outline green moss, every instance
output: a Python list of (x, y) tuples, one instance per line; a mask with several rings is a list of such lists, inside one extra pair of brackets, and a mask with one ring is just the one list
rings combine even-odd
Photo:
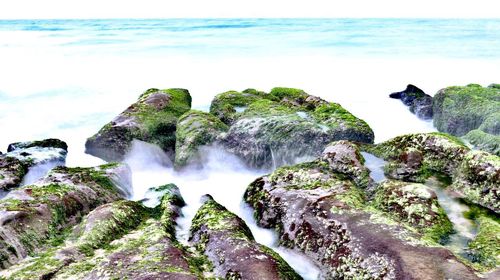
[(210, 113), (218, 118), (226, 124), (230, 124), (234, 122), (238, 117), (240, 113), (237, 113), (235, 107), (246, 107), (253, 102), (262, 98), (261, 93), (255, 90), (247, 90), (244, 92), (230, 91), (219, 94), (214, 98), (211, 104), (210, 109)]
[(500, 136), (493, 135), (482, 131), (478, 129), (474, 129), (476, 130), (472, 130), (465, 135), (464, 138), (479, 149), (489, 152), (498, 156), (500, 156)]
[(455, 144), (459, 146), (463, 146), (464, 147), (466, 146), (464, 142), (459, 138), (455, 136), (451, 135), (447, 133), (439, 132), (431, 132), (430, 135), (432, 135), (444, 138)]
[(469, 205), (470, 210), (464, 214), (466, 217), (475, 221), (478, 225), (478, 232), (474, 239), (469, 243), (469, 247), (471, 250), (473, 262), (478, 264), (477, 268), (484, 270), (488, 270), (497, 267), (500, 263), (500, 219), (498, 215), (485, 209), (475, 205)]
[(286, 98), (288, 99), (299, 100), (305, 100), (306, 97), (307, 99), (308, 94), (304, 91), (300, 89), (281, 87), (276, 87), (271, 90), (269, 94), (269, 98), (273, 100), (278, 101), (282, 100)]
[(299, 116), (295, 115), (296, 110), (292, 108), (270, 100), (265, 99), (261, 99), (253, 102), (248, 107), (241, 115), (243, 117), (260, 117), (277, 116), (281, 116), (285, 115), (298, 120)]
[(476, 129), (492, 114), (500, 112), (500, 94), (499, 89), (492, 87), (484, 88), (478, 85), (472, 84), (464, 87), (449, 87), (437, 93), (433, 99), (434, 123), (438, 130), (458, 136), (462, 136), (472, 130)]
[(177, 123), (176, 138), (176, 148), (175, 163), (176, 167), (181, 167), (193, 161), (195, 161), (200, 157), (198, 148), (204, 145), (208, 145), (214, 142), (219, 134), (228, 130), (228, 126), (211, 114), (195, 110), (190, 110), (181, 116)]
[(445, 211), (439, 204), (437, 199), (426, 186), (419, 184), (414, 184), (397, 181), (385, 181), (378, 189), (373, 200), (372, 205), (376, 208), (385, 212), (393, 218), (401, 223), (405, 224), (422, 234), (422, 240), (437, 243), (443, 243), (453, 231), (453, 225), (447, 216)]

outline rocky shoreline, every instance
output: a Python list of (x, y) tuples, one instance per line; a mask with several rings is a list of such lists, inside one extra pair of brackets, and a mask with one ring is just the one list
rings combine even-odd
[[(275, 88), (268, 93), (252, 89), (224, 92), (214, 97), (209, 112), (191, 110), (191, 95), (184, 89), (148, 89), (138, 100), (86, 141), (86, 152), (110, 162), (97, 167), (63, 167), (68, 148), (63, 141), (54, 139), (10, 144), (6, 154), (0, 154), (0, 187), (6, 195), (0, 201), (0, 279), (303, 279), (282, 257), (270, 248), (258, 243), (245, 222), (207, 194), (191, 223), (188, 244), (182, 244), (176, 239), (177, 221), (185, 204), (177, 186), (170, 184), (149, 189), (159, 198), (159, 204), (149, 208), (140, 201), (129, 201), (132, 192), (131, 169), (123, 163), (134, 139), (157, 145), (168, 155), (179, 172), (186, 168), (203, 168), (208, 162), (203, 147), (215, 146), (238, 157), (250, 168), (264, 170), (269, 173), (250, 182), (242, 199), (251, 207), (258, 225), (276, 232), (281, 246), (300, 253), (317, 265), (323, 279), (496, 279), (500, 273), (500, 159), (498, 155), (498, 135), (500, 91), (497, 86), (483, 87), (471, 85), (464, 87), (450, 87), (431, 97), (413, 85), (391, 97), (403, 99), (419, 117), (432, 118), (441, 133), (421, 133), (402, 135), (374, 145), (374, 133), (367, 123), (347, 111), (339, 104), (324, 100), (299, 89)], [(427, 185), (427, 180), (438, 180), (446, 191), (470, 207), (464, 215), (477, 226), (477, 232), (459, 253), (449, 247), (449, 238), (456, 230), (453, 220), (439, 202), (435, 191)], [(385, 181), (375, 182), (363, 153), (369, 153), (384, 160)], [(494, 145), (486, 144), (482, 136), (474, 151), (451, 133), (469, 139), (478, 132), (491, 135)], [(39, 179), (28, 176), (29, 171), (48, 164), (50, 171)]]

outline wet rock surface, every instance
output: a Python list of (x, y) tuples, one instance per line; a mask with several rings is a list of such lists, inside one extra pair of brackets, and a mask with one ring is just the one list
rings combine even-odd
[(219, 135), (228, 129), (227, 125), (211, 114), (195, 110), (190, 110), (179, 118), (177, 124), (176, 139), (175, 167), (180, 168), (189, 164), (200, 165), (202, 162), (202, 153), (199, 149), (203, 146), (209, 145), (216, 141)]
[[(258, 179), (251, 184), (245, 194), (245, 199), (255, 210), (255, 215), (260, 226), (277, 229), (281, 245), (299, 250), (316, 261), (321, 268), (325, 279), (440, 279), (444, 278), (463, 279), (478, 279), (472, 270), (462, 263), (449, 251), (443, 248), (429, 247), (422, 242), (424, 234), (419, 228), (420, 219), (410, 218), (414, 213), (410, 210), (402, 210), (393, 218), (394, 212), (383, 206), (369, 200), (360, 187), (352, 180), (330, 168), (326, 159), (320, 159), (315, 161), (294, 166), (280, 168), (271, 174)], [(395, 195), (408, 200), (421, 199), (422, 215), (437, 215), (434, 210), (440, 211), (433, 194), (420, 186), (413, 188), (403, 184), (395, 188), (403, 192)], [(437, 220), (427, 219), (430, 224), (438, 226)], [(418, 220), (418, 227), (411, 224)], [(409, 218), (407, 222), (400, 220)]]
[(400, 136), (371, 147), (365, 146), (369, 150), (389, 161), (385, 169), (386, 175), (392, 178), (406, 181), (423, 182), (430, 176), (437, 173), (447, 176), (451, 182), (451, 188), (470, 202), (475, 203), (499, 213), (500, 201), (499, 191), (500, 181), (500, 161), (498, 156), (483, 152), (470, 150), (458, 139), (446, 134), (438, 133), (424, 133), (420, 134), (412, 134)]
[(46, 139), (44, 140), (12, 143), (8, 147), (8, 152), (4, 154), (0, 154), (0, 189), (7, 191), (19, 187), (30, 168), (45, 164), (54, 166), (66, 164), (65, 163), (67, 152), (67, 144), (59, 139)]
[(302, 279), (281, 257), (270, 249), (257, 243), (254, 239), (250, 230), (243, 220), (226, 209), (207, 195), (203, 198), (206, 200), (195, 216), (190, 230), (191, 234), (190, 240), (199, 251), (207, 256), (209, 261), (213, 264), (215, 276), (227, 279)]
[(112, 121), (104, 126), (98, 133), (87, 139), (86, 145), (86, 152), (90, 154), (101, 158), (107, 161), (121, 161), (129, 150), (132, 140), (136, 139), (157, 145), (170, 154), (173, 158), (175, 147), (175, 135), (177, 118), (190, 109), (191, 105), (191, 97), (188, 91), (184, 89), (168, 89), (164, 90), (154, 89), (149, 89), (139, 97), (138, 101), (129, 107)]
[(275, 88), (269, 93), (252, 90), (237, 92), (233, 91), (220, 94), (214, 98), (211, 107), (211, 113), (219, 118), (230, 126), (229, 130), (222, 138), (220, 142), (225, 149), (241, 158), (252, 167), (263, 168), (268, 168), (292, 162), (298, 158), (304, 158), (318, 156), (326, 145), (332, 141), (344, 139), (369, 143), (373, 143), (374, 135), (369, 126), (362, 120), (355, 117), (338, 104), (326, 101), (298, 89), (284, 88)]
[(418, 117), (422, 119), (432, 119), (433, 115), (432, 97), (419, 88), (409, 83), (404, 91), (392, 93), (388, 96), (395, 99), (399, 99), (407, 106), (409, 106), (410, 111)]

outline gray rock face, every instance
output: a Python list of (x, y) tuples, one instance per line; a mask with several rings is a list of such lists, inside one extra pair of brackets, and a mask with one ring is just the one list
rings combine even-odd
[(400, 99), (405, 105), (410, 107), (410, 111), (422, 119), (432, 119), (433, 115), (432, 100), (432, 96), (425, 94), (422, 90), (415, 86), (410, 83), (405, 90), (400, 92), (396, 92), (389, 95), (391, 98)]
[(169, 89), (163, 90), (153, 89), (149, 89), (139, 97), (138, 101), (129, 107), (112, 121), (104, 126), (98, 133), (88, 139), (85, 145), (87, 153), (101, 158), (108, 161), (121, 161), (131, 146), (132, 139), (136, 139), (157, 145), (173, 157), (175, 146), (175, 135), (177, 118), (190, 109), (191, 103), (191, 97), (188, 91), (184, 89)]
[(368, 143), (372, 143), (374, 138), (373, 132), (364, 121), (355, 117), (338, 104), (326, 101), (298, 89), (282, 88), (274, 88), (269, 94), (253, 90), (247, 90), (241, 93), (232, 91), (218, 95), (212, 103), (211, 112), (231, 126), (226, 134), (222, 135), (220, 142), (228, 151), (240, 157), (250, 166), (256, 168), (269, 168), (291, 163), (298, 158), (310, 158), (320, 155), (325, 146), (332, 141), (343, 139)]
[(270, 249), (255, 242), (250, 230), (240, 218), (230, 212), (207, 195), (204, 198), (206, 201), (198, 211), (193, 221), (190, 240), (213, 263), (215, 275), (225, 279), (246, 279), (250, 280), (271, 279), (302, 279), (281, 257)]

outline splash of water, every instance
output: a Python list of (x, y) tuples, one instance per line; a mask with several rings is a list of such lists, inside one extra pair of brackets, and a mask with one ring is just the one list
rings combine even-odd
[(361, 153), (365, 160), (365, 167), (367, 167), (370, 171), (370, 177), (377, 183), (379, 183), (387, 179), (384, 173), (384, 166), (386, 165), (386, 161), (371, 154), (366, 152), (361, 152)]
[(126, 158), (125, 162), (131, 167), (134, 194), (132, 200), (142, 200), (146, 199), (145, 204), (149, 206), (156, 206), (160, 202), (152, 193), (147, 191), (149, 188), (169, 183), (173, 183), (177, 185), (187, 205), (182, 208), (182, 216), (177, 219), (176, 236), (181, 243), (187, 244), (190, 234), (189, 230), (192, 219), (201, 205), (201, 197), (206, 194), (210, 194), (215, 200), (240, 217), (246, 222), (257, 242), (273, 249), (285, 259), (304, 279), (313, 280), (318, 279), (319, 270), (315, 264), (301, 254), (278, 246), (278, 239), (275, 231), (258, 227), (253, 216), (253, 210), (241, 200), (248, 185), (256, 178), (263, 175), (265, 171), (248, 169), (242, 161), (233, 155), (216, 146), (202, 147), (203, 162), (202, 167), (187, 167), (181, 171), (175, 171), (167, 155), (158, 147), (138, 140), (134, 140), (132, 147)]

